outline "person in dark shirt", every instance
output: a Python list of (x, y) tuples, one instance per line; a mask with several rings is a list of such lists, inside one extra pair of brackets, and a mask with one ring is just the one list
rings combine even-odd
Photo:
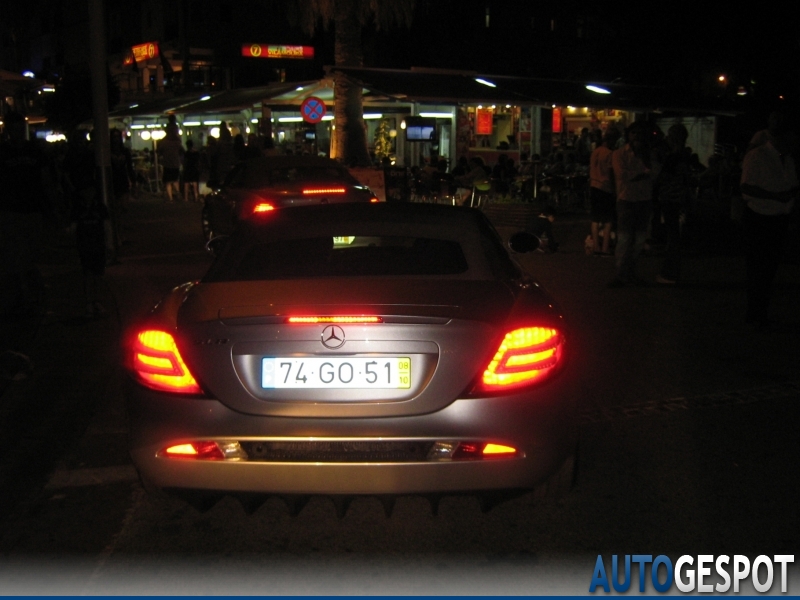
[(98, 199), (94, 188), (85, 188), (76, 195), (72, 218), (75, 224), (76, 244), (84, 278), (84, 288), (86, 303), (86, 316), (95, 317), (105, 314), (105, 308), (99, 303), (99, 289), (101, 280), (104, 274), (106, 262), (106, 222), (109, 217), (108, 208)]

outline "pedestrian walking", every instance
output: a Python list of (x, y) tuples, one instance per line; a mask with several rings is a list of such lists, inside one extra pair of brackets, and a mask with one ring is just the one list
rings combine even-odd
[(106, 222), (109, 218), (109, 211), (103, 203), (97, 192), (96, 187), (92, 185), (78, 190), (75, 197), (72, 219), (75, 224), (76, 245), (83, 274), (84, 290), (87, 317), (97, 317), (106, 313), (105, 309), (99, 301), (99, 293), (100, 283), (105, 271), (106, 261)]
[(791, 154), (792, 137), (784, 125), (770, 132), (770, 138), (746, 153), (742, 167), (741, 190), (745, 206), (743, 218), (743, 230), (745, 238), (747, 267), (747, 301), (746, 322), (760, 326), (766, 326), (770, 323), (768, 311), (774, 282), (782, 255), (788, 230), (790, 215), (793, 211), (799, 188), (794, 159)]
[(610, 249), (610, 241), (612, 226), (615, 219), (615, 186), (612, 159), (620, 134), (616, 128), (610, 126), (603, 136), (602, 144), (593, 150), (590, 159), (590, 192), (591, 214), (591, 250), (593, 254), (603, 256), (611, 256)]
[(183, 158), (184, 201), (189, 202), (200, 202), (199, 192), (200, 170), (200, 153), (194, 149), (194, 144), (191, 139), (186, 141), (186, 151)]
[(112, 195), (110, 199), (110, 217), (113, 223), (112, 229), (115, 235), (114, 247), (117, 251), (124, 242), (123, 232), (124, 228), (123, 222), (132, 185), (135, 178), (132, 156), (129, 149), (124, 146), (122, 131), (113, 128), (110, 132), (110, 154), (112, 189)]
[(652, 200), (653, 180), (658, 171), (658, 166), (651, 156), (648, 127), (644, 122), (638, 121), (627, 127), (627, 144), (613, 153), (612, 161), (617, 197), (616, 207), (617, 217), (617, 241), (615, 251), (616, 277), (610, 282), (609, 287), (623, 287), (630, 284), (643, 285), (644, 281), (636, 274), (636, 264), (647, 239), (652, 210)]
[(666, 138), (668, 149), (663, 165), (655, 184), (657, 205), (666, 238), (665, 258), (660, 271), (656, 278), (656, 282), (663, 285), (674, 285), (679, 281), (681, 265), (681, 231), (690, 207), (694, 185), (694, 178), (690, 162), (691, 152), (686, 146), (688, 131), (683, 124), (674, 124), (669, 128)]
[(158, 144), (158, 151), (163, 169), (163, 181), (167, 195), (168, 202), (173, 202), (174, 198), (180, 197), (180, 171), (183, 160), (184, 150), (179, 136), (177, 127), (166, 127), (166, 135)]

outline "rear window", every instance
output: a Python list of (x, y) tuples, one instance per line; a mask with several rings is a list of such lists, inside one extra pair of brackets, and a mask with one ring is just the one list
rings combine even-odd
[(375, 235), (367, 236), (340, 235), (297, 239), (285, 239), (258, 243), (252, 246), (237, 260), (229, 262), (227, 272), (223, 280), (266, 280), (304, 278), (384, 276), (432, 276), (457, 275), (467, 271), (468, 264), (460, 245), (457, 241), (408, 236)]
[(337, 277), (440, 277), (476, 281), (509, 280), (520, 276), (519, 268), (511, 259), (500, 238), (484, 215), (475, 209), (419, 203), (353, 203), (345, 203), (283, 208), (266, 214), (261, 218), (242, 221), (219, 253), (203, 280), (207, 282)]

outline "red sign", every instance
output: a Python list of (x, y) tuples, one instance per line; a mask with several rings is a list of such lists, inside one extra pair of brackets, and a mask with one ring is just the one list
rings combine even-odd
[(552, 115), (552, 133), (562, 133), (562, 108), (553, 108)]
[(134, 60), (137, 62), (145, 61), (159, 56), (158, 42), (150, 42), (144, 44), (136, 45), (131, 48), (131, 55), (126, 56), (123, 64), (130, 65)]
[(476, 114), (475, 131), (476, 135), (491, 135), (493, 127), (493, 111), (490, 109), (480, 109), (476, 109)]
[(301, 114), (304, 120), (309, 123), (319, 123), (326, 114), (326, 107), (323, 101), (319, 97), (310, 96), (301, 103)]
[(248, 57), (263, 58), (298, 59), (314, 59), (314, 48), (309, 46), (296, 46), (276, 45), (254, 44), (243, 44), (241, 50), (242, 56)]

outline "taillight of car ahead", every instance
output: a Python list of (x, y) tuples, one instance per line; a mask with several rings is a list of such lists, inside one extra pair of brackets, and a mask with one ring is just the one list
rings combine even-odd
[(253, 207), (252, 214), (255, 215), (259, 215), (271, 212), (275, 210), (275, 206), (268, 202), (259, 202)]
[(147, 387), (161, 391), (184, 394), (199, 394), (203, 392), (183, 360), (177, 347), (174, 337), (170, 333), (160, 330), (149, 329), (138, 332), (131, 347), (130, 366), (138, 381)]
[(540, 382), (553, 374), (563, 360), (563, 337), (557, 329), (543, 327), (524, 327), (508, 332), (481, 377), (475, 391), (480, 392), (498, 392), (509, 391), (525, 386)]

